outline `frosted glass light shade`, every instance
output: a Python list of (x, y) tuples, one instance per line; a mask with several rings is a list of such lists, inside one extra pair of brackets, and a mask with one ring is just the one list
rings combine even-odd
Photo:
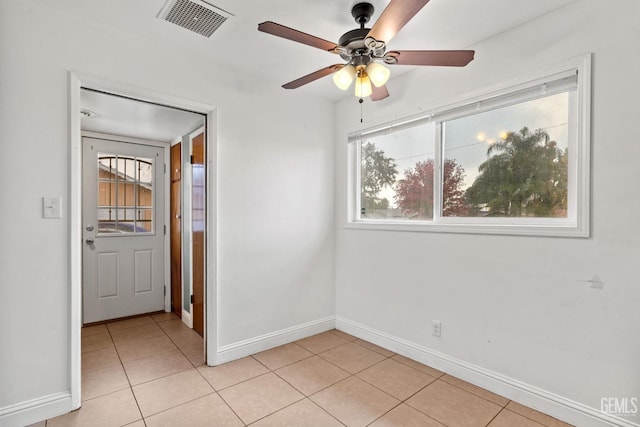
[(367, 75), (356, 78), (355, 92), (355, 96), (360, 98), (369, 97), (372, 93), (371, 81)]
[(347, 90), (354, 78), (356, 73), (356, 68), (352, 65), (346, 65), (333, 75), (333, 79), (336, 86), (342, 90)]
[(380, 87), (386, 84), (390, 76), (390, 70), (382, 64), (375, 62), (370, 62), (366, 68), (366, 72), (369, 77), (371, 81), (376, 87)]

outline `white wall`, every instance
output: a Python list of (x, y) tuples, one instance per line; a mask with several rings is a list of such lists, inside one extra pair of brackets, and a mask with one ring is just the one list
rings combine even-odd
[[(476, 60), (463, 69), (422, 69), (391, 80), (389, 86), (391, 97), (374, 105), (364, 104), (365, 125), (359, 123), (360, 108), (355, 98), (340, 102), (336, 112), (336, 285), (338, 325), (357, 325), (372, 332), (439, 352), (447, 356), (494, 372), (600, 411), (601, 397), (640, 397), (640, 240), (640, 167), (640, 136), (636, 130), (640, 105), (640, 28), (636, 22), (640, 14), (640, 3), (636, 0), (597, 1), (584, 0), (471, 47), (476, 50)], [(592, 238), (586, 239), (519, 237), (376, 231), (345, 229), (347, 150), (347, 133), (446, 104), (448, 100), (593, 51), (592, 168)], [(430, 336), (431, 319), (442, 320), (442, 339)], [(604, 290), (591, 289), (586, 281), (597, 273), (604, 283)]]
[(0, 127), (2, 134), (0, 161), (0, 196), (4, 210), (0, 224), (0, 302), (0, 409), (69, 390), (69, 301), (70, 297), (68, 215), (64, 208), (62, 220), (41, 219), (41, 197), (61, 196), (66, 209), (69, 189), (68, 69), (119, 83), (215, 105), (218, 111), (219, 307), (219, 345), (226, 345), (333, 316), (335, 309), (333, 219), (333, 105), (238, 75), (213, 60), (220, 55), (203, 57), (146, 39), (86, 22), (27, 1), (3, 0), (0, 5)]

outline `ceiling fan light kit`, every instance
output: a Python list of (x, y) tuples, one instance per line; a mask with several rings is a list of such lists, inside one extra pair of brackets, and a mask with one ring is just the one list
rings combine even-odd
[(386, 84), (390, 76), (390, 70), (382, 64), (375, 62), (370, 62), (366, 68), (366, 73), (369, 77), (371, 81), (376, 87), (380, 87)]
[(369, 77), (365, 75), (365, 76), (357, 78), (355, 88), (355, 96), (361, 99), (365, 97), (369, 97), (372, 93), (372, 86)]
[(258, 30), (264, 32), (323, 50), (340, 56), (347, 64), (334, 64), (283, 85), (287, 89), (293, 89), (312, 82), (320, 78), (333, 74), (334, 83), (342, 90), (347, 90), (355, 79), (355, 96), (359, 98), (370, 97), (374, 102), (385, 98), (389, 95), (386, 85), (391, 73), (385, 65), (450, 66), (465, 67), (474, 57), (474, 50), (397, 50), (386, 52), (387, 43), (427, 4), (429, 0), (391, 0), (371, 29), (364, 26), (369, 22), (374, 12), (373, 4), (365, 2), (355, 4), (350, 12), (360, 27), (342, 34), (337, 44), (270, 21), (264, 22), (258, 25)]
[(344, 91), (346, 91), (350, 86), (356, 75), (356, 69), (352, 64), (348, 64), (343, 67), (337, 72), (333, 76), (333, 80), (337, 87)]

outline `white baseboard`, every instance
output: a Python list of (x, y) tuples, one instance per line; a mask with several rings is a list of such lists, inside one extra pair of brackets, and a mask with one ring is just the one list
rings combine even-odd
[(336, 329), (343, 331), (357, 337), (375, 344), (459, 378), (517, 402), (545, 413), (571, 424), (582, 427), (600, 427), (607, 426), (630, 427), (640, 427), (640, 424), (604, 413), (598, 410), (520, 381), (455, 358), (352, 321), (338, 316), (336, 320)]
[(2, 408), (0, 408), (0, 426), (5, 427), (22, 427), (67, 413), (72, 410), (72, 402), (70, 392), (64, 392), (45, 396)]
[(190, 313), (183, 309), (182, 312), (182, 320), (189, 328), (193, 328), (193, 323), (192, 318)]
[(331, 316), (326, 318), (316, 320), (246, 340), (219, 347), (215, 358), (216, 364), (221, 364), (260, 352), (323, 332), (334, 329), (335, 327), (335, 317)]

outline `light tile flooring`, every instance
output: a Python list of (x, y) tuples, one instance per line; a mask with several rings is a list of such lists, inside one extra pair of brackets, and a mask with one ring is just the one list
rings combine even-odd
[(84, 328), (82, 334), (82, 409), (35, 425), (37, 426), (129, 426), (133, 427), (186, 426), (288, 426), (313, 427), (368, 426), (374, 427), (409, 426), (431, 427), (442, 426), (545, 427), (569, 426), (564, 423), (480, 388), (337, 330), (330, 331), (216, 367), (204, 366), (202, 339), (172, 314), (166, 313)]

